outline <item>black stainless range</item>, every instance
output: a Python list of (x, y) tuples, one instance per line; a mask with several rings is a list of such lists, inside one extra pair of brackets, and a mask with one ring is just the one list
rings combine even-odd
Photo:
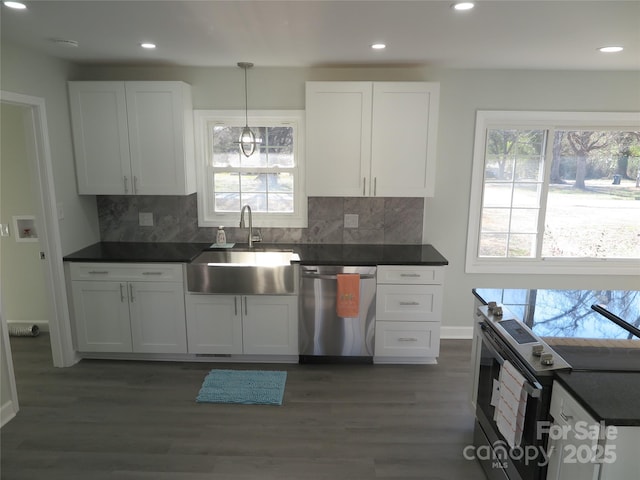
[[(640, 302), (638, 292), (614, 292), (607, 312), (598, 311), (606, 307), (591, 307), (601, 292), (534, 290), (515, 290), (477, 289), (474, 293), (482, 306), (478, 308), (475, 345), (477, 367), (475, 451), (489, 479), (514, 480), (545, 480), (548, 456), (546, 428), (540, 428), (552, 421), (549, 410), (553, 380), (556, 372), (567, 372), (571, 370), (606, 371), (640, 371), (640, 338), (634, 336), (634, 328), (618, 317), (612, 320), (610, 311), (622, 311), (620, 305), (628, 306), (634, 312)], [(516, 405), (523, 411), (514, 413), (514, 427), (518, 434), (515, 438), (504, 428), (505, 422), (497, 416), (501, 400), (500, 389), (505, 387), (502, 376), (506, 373), (514, 372), (522, 382), (522, 396)], [(494, 310), (488, 305), (489, 300), (496, 300), (498, 308)]]

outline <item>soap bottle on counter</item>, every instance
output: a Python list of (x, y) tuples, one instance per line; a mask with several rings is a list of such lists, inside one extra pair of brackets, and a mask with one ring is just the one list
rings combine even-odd
[(216, 240), (216, 244), (221, 245), (227, 244), (226, 239), (226, 234), (223, 226), (219, 226), (217, 233)]

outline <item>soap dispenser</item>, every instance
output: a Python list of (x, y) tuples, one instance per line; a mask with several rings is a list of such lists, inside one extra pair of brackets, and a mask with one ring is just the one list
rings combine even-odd
[(227, 244), (226, 239), (226, 234), (223, 226), (219, 226), (217, 233), (216, 240), (216, 244), (221, 245)]

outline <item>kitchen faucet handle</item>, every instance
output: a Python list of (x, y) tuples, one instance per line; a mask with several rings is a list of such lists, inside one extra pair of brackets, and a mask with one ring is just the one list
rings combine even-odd
[(254, 233), (252, 236), (252, 241), (255, 242), (262, 242), (262, 238), (260, 230), (255, 229)]

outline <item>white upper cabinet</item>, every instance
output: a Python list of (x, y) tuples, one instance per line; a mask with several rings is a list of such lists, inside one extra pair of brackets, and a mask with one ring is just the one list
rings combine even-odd
[(69, 82), (70, 104), (79, 194), (126, 195), (186, 195), (196, 192), (193, 125), (193, 115), (190, 86), (182, 82)]
[(376, 196), (421, 197), (434, 196), (437, 127), (439, 100), (439, 84), (426, 82), (306, 82), (307, 145), (307, 192), (309, 196)]

